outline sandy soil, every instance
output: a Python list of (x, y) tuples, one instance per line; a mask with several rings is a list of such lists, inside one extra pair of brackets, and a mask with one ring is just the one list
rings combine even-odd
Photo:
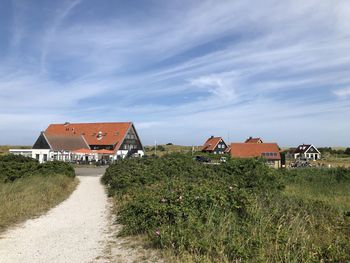
[(80, 183), (77, 188), (68, 199), (39, 218), (28, 220), (23, 224), (5, 232), (0, 240), (0, 262), (91, 262), (103, 252), (103, 242), (107, 236), (108, 218), (108, 205), (107, 198), (104, 187), (100, 183), (100, 176), (79, 176)]
[(3, 263), (59, 262), (79, 263), (88, 262), (161, 262), (156, 255), (154, 251), (147, 250), (142, 247), (141, 243), (130, 239), (116, 237), (121, 227), (115, 224), (115, 215), (111, 213), (113, 205), (111, 199), (108, 199), (104, 186), (100, 182), (101, 173), (104, 173), (104, 168), (77, 168), (76, 170), (80, 183), (77, 188), (67, 200), (51, 210), (46, 214), (37, 218), (28, 220), (24, 223), (5, 232), (0, 238), (0, 262)]

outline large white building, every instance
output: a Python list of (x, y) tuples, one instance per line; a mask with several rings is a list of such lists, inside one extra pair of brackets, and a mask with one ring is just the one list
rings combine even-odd
[(144, 149), (134, 126), (131, 122), (94, 123), (67, 123), (61, 124), (51, 124), (45, 131), (41, 133), (31, 149), (10, 149), (10, 153), (15, 154), (19, 154), (32, 157), (42, 162), (53, 160), (71, 161), (76, 160), (83, 161), (102, 160), (100, 159), (110, 160), (114, 160), (131, 156), (143, 157), (144, 153)]

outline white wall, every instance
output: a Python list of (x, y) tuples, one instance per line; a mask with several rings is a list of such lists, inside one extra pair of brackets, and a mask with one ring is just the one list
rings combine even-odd
[(26, 157), (32, 157), (32, 149), (9, 149), (9, 153), (16, 155), (22, 155)]
[(50, 149), (32, 149), (32, 158), (36, 159), (41, 163), (45, 162), (44, 159), (44, 155), (46, 155), (47, 161), (50, 161), (51, 160), (50, 155)]

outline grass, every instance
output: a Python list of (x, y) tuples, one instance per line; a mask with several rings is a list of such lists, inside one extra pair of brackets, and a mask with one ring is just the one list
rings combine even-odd
[(75, 189), (78, 183), (78, 179), (64, 175), (56, 175), (54, 176), (33, 176), (22, 178), (11, 183), (0, 183), (0, 232), (3, 232), (7, 228), (23, 221), (29, 218), (32, 218), (41, 215), (67, 198)]
[(302, 181), (300, 182), (295, 182), (287, 183), (284, 193), (288, 196), (293, 197), (299, 198), (303, 200), (312, 201), (319, 201), (330, 206), (331, 207), (339, 209), (341, 211), (350, 211), (350, 181), (344, 182), (345, 181), (337, 182), (327, 182), (327, 183), (320, 181)]
[(318, 161), (316, 162), (322, 164), (326, 166), (331, 165), (331, 167), (345, 167), (350, 168), (350, 157), (346, 157), (328, 156), (330, 157), (325, 157)]
[(192, 152), (192, 147), (194, 148), (194, 151), (196, 151), (200, 150), (201, 147), (200, 146), (191, 146), (171, 145), (157, 145), (157, 149), (155, 152), (155, 146), (145, 146), (145, 154), (148, 155), (153, 155), (155, 154), (160, 157), (166, 155), (166, 154), (177, 153), (188, 153)]
[(12, 148), (21, 149), (29, 149), (32, 147), (30, 146), (16, 146), (4, 145), (0, 145), (0, 155), (5, 154), (7, 154), (9, 151), (9, 149), (14, 149)]

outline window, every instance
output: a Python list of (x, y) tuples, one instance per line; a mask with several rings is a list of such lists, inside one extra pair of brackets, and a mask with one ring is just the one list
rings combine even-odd
[(46, 162), (47, 160), (47, 154), (44, 154), (43, 157), (43, 161)]
[(39, 160), (40, 155), (38, 154), (36, 154), (35, 157), (36, 160)]

